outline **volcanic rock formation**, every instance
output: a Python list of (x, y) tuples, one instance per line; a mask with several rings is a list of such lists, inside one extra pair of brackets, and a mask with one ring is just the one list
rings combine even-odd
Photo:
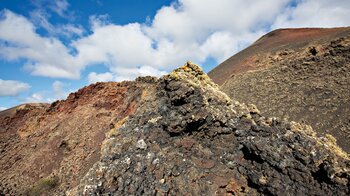
[[(264, 117), (254, 105), (245, 105), (232, 100), (218, 88), (198, 66), (188, 63), (186, 65), (159, 79), (149, 77), (139, 78), (134, 82), (112, 83), (98, 83), (82, 89), (70, 95), (67, 100), (54, 103), (50, 106), (34, 107), (25, 111), (19, 108), (15, 114), (1, 121), (1, 147), (0, 192), (4, 194), (28, 194), (107, 195), (257, 195), (265, 194), (282, 195), (348, 195), (350, 191), (350, 161), (348, 155), (336, 146), (334, 137), (328, 135), (318, 138), (310, 126), (273, 118)], [(24, 119), (22, 125), (15, 123), (19, 119)]]
[(230, 58), (217, 67), (208, 74), (215, 82), (221, 85), (221, 89), (233, 99), (242, 102), (255, 104), (260, 110), (264, 116), (275, 116), (309, 124), (321, 134), (329, 133), (335, 137), (338, 143), (345, 151), (350, 152), (350, 45), (350, 28), (335, 28), (331, 29), (283, 29), (274, 31), (262, 37), (251, 46)]

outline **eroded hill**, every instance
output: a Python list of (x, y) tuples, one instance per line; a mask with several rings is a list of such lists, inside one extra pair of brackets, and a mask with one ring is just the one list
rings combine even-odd
[[(242, 102), (255, 104), (265, 116), (275, 116), (309, 124), (321, 134), (327, 133), (332, 134), (343, 149), (350, 153), (350, 47), (350, 28), (335, 28), (333, 29), (284, 29), (274, 31), (264, 36), (251, 46), (229, 59), (209, 73), (210, 77), (221, 85), (221, 89), (234, 99)], [(230, 73), (220, 77), (223, 72)]]
[(147, 82), (147, 78), (143, 81), (115, 83), (98, 83), (84, 88), (74, 93), (70, 94), (67, 100), (56, 102), (50, 105), (36, 104), (27, 104), (13, 109), (0, 112), (0, 193), (11, 193), (11, 195), (25, 194), (37, 195), (53, 186), (61, 193), (77, 185), (79, 181), (92, 166), (100, 157), (101, 144), (105, 137), (105, 133), (114, 121), (119, 120), (133, 113), (137, 106)]
[[(25, 115), (25, 135), (20, 127), (1, 129), (1, 134), (12, 133), (13, 143), (8, 144), (2, 139), (1, 170), (1, 192), (14, 194), (33, 193), (80, 195), (200, 195), (259, 195), (263, 194), (318, 195), (348, 195), (350, 184), (350, 161), (348, 155), (337, 147), (332, 136), (328, 135), (318, 138), (310, 126), (262, 116), (254, 105), (246, 105), (232, 100), (218, 88), (198, 66), (189, 63), (162, 78), (140, 78), (134, 82), (114, 83), (99, 83), (85, 88), (69, 96), (67, 100), (55, 103), (48, 107), (30, 110)], [(10, 117), (5, 122), (15, 124), (16, 118)], [(46, 162), (57, 162), (49, 167), (41, 167)], [(18, 110), (14, 116), (22, 111)]]

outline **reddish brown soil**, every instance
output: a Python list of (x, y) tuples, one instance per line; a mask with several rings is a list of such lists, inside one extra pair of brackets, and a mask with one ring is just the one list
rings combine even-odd
[(105, 137), (105, 133), (109, 131), (114, 122), (119, 120), (135, 112), (140, 98), (143, 91), (144, 82), (129, 82), (115, 83), (112, 82), (108, 83), (99, 83), (91, 85), (69, 95), (67, 99), (63, 101), (58, 101), (51, 104), (26, 104), (4, 111), (0, 112), (0, 193), (22, 194), (28, 192), (34, 184), (40, 183), (42, 179), (48, 179), (52, 176), (59, 177), (60, 181), (57, 190), (67, 190), (67, 188), (76, 186), (77, 182), (100, 157), (100, 150), (101, 144)]
[(312, 28), (290, 29), (281, 29), (275, 30), (265, 35), (259, 39), (253, 44), (244, 50), (234, 55), (225, 61), (208, 73), (209, 77), (217, 84), (222, 85), (226, 80), (234, 75), (252, 70), (260, 69), (269, 65), (260, 63), (260, 59), (265, 58), (271, 54), (278, 51), (289, 50), (295, 50), (299, 48), (302, 48), (313, 42), (321, 44), (338, 37), (341, 37), (350, 33), (350, 26), (345, 28)]

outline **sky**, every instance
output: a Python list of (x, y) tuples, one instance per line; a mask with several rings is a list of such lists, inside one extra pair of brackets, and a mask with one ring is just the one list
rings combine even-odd
[(198, 64), (207, 72), (228, 58), (251, 44), (261, 36), (270, 31), (279, 28), (312, 27), (331, 27), (350, 26), (350, 0), (344, 0), (73, 0), (0, 0), (0, 111), (24, 103), (44, 102), (48, 103), (65, 98), (70, 93), (94, 82), (132, 80), (139, 76), (161, 76), (182, 65), (188, 60)]

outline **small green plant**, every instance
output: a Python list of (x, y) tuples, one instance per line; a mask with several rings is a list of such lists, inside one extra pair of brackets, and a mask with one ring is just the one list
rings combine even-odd
[(58, 181), (57, 177), (50, 177), (52, 178), (47, 178), (41, 179), (35, 183), (33, 187), (28, 190), (26, 195), (33, 196), (38, 196), (43, 195), (43, 193), (47, 192), (56, 187), (58, 183)]

